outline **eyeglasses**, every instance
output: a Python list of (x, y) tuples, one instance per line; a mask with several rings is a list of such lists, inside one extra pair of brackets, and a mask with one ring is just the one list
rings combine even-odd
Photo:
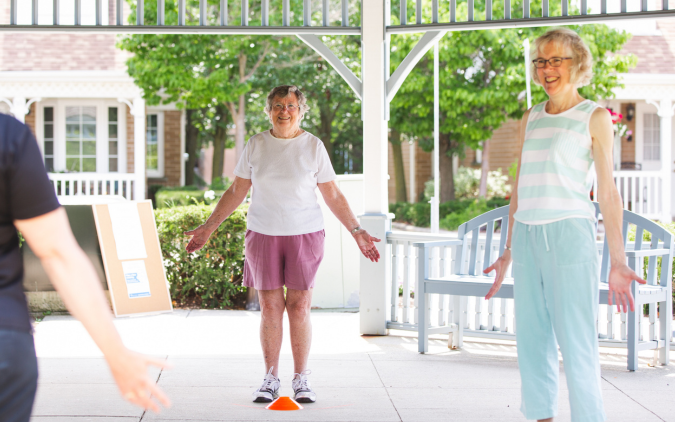
[(282, 111), (285, 107), (288, 111), (289, 112), (293, 112), (298, 110), (298, 106), (293, 104), (284, 105), (279, 103), (273, 106), (275, 110), (280, 111)]
[(573, 59), (569, 57), (560, 58), (562, 57), (554, 57), (552, 58), (547, 60), (545, 59), (539, 58), (532, 61), (536, 68), (545, 68), (547, 62), (549, 63), (551, 67), (560, 67), (562, 64), (563, 60)]

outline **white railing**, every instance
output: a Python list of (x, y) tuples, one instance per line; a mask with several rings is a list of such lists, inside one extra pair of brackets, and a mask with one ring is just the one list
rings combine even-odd
[(47, 173), (52, 184), (57, 197), (90, 196), (114, 196), (123, 197), (128, 200), (135, 199), (133, 194), (135, 181), (135, 175), (132, 173)]
[[(433, 294), (429, 294), (430, 334), (446, 332), (453, 322), (461, 321), (464, 325), (464, 336), (515, 340), (514, 299), (491, 299), (487, 302), (482, 298)], [(418, 305), (417, 294), (419, 290), (417, 266), (419, 265), (413, 243), (440, 240), (453, 240), (457, 237), (415, 232), (392, 232), (387, 235), (387, 242), (391, 245), (392, 263), (390, 284), (391, 298), (387, 327), (391, 329), (418, 331)], [(618, 313), (615, 307), (600, 305), (598, 320), (598, 329), (600, 345), (606, 347), (626, 347), (627, 318), (625, 313)], [(458, 245), (430, 249), (430, 276), (434, 277), (449, 274), (455, 267), (455, 262), (460, 246), (458, 241)], [(659, 322), (656, 316), (656, 306), (650, 306), (649, 315), (641, 317), (640, 328), (640, 337), (642, 341), (654, 340), (659, 332)], [(493, 256), (497, 257), (499, 246), (499, 237), (492, 240)], [(478, 257), (484, 257), (485, 238), (479, 244)], [(603, 243), (598, 241), (598, 255), (602, 253)], [(628, 243), (625, 250), (633, 250), (633, 243)], [(482, 261), (477, 264), (482, 269)], [(412, 292), (415, 299), (410, 299)]]
[[(613, 171), (614, 180), (623, 201), (623, 208), (629, 210), (647, 218), (654, 219), (661, 219), (663, 216), (663, 201), (662, 180), (661, 182), (662, 173), (658, 171)], [(593, 200), (597, 201), (597, 178), (594, 178), (592, 193), (593, 195)]]

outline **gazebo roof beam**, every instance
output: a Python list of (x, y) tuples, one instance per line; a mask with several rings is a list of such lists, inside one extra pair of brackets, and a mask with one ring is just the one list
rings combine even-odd
[(160, 26), (150, 25), (136, 26), (126, 25), (122, 26), (112, 25), (108, 26), (82, 25), (77, 26), (69, 25), (0, 25), (0, 32), (31, 33), (29, 32), (52, 33), (66, 32), (73, 33), (79, 32), (102, 33), (145, 34), (203, 34), (226, 35), (289, 35), (305, 34), (328, 35), (361, 35), (361, 27), (354, 27), (330, 26), (329, 27), (315, 26), (308, 27), (302, 26), (175, 26)]
[(600, 23), (612, 20), (643, 19), (666, 18), (671, 18), (675, 17), (675, 10), (659, 10), (657, 11), (646, 11), (622, 13), (585, 15), (565, 16), (522, 19), (505, 19), (486, 21), (478, 21), (430, 24), (398, 25), (389, 26), (386, 30), (388, 34), (417, 33), (433, 31), (451, 31), (484, 30), (525, 27), (565, 25)]

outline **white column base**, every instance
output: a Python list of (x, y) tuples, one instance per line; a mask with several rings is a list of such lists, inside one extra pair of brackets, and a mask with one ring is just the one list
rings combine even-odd
[(394, 214), (367, 214), (359, 216), (360, 224), (371, 235), (382, 240), (376, 244), (381, 257), (378, 263), (374, 263), (360, 255), (360, 333), (366, 335), (389, 335), (386, 325), (387, 319), (387, 313), (391, 299), (391, 289), (389, 285), (391, 281), (391, 256), (390, 247), (386, 241), (386, 234), (391, 231), (391, 221)]

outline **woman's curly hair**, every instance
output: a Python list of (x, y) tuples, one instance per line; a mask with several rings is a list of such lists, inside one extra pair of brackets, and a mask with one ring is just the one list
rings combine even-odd
[[(535, 60), (545, 46), (552, 42), (558, 45), (572, 57), (573, 64), (570, 68), (570, 81), (577, 87), (587, 86), (591, 81), (593, 74), (592, 66), (593, 60), (591, 53), (588, 47), (577, 33), (567, 28), (556, 28), (546, 32), (535, 40), (530, 55), (530, 60)], [(533, 81), (538, 85), (542, 85), (537, 73), (537, 69), (532, 62), (531, 67)]]
[(282, 85), (276, 87), (271, 90), (267, 97), (266, 104), (264, 110), (271, 122), (272, 120), (272, 116), (271, 114), (273, 106), (273, 102), (275, 98), (284, 98), (291, 94), (295, 94), (298, 102), (301, 121), (306, 112), (310, 109), (307, 103), (307, 99), (297, 86), (293, 85)]

